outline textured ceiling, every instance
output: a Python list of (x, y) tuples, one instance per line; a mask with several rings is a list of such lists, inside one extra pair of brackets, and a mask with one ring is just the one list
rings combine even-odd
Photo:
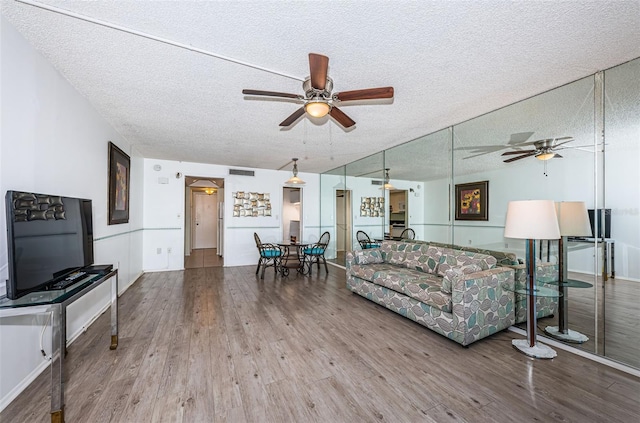
[[(89, 22), (13, 0), (2, 0), (2, 14), (91, 102), (97, 111), (145, 157), (249, 167), (278, 169), (300, 156), (299, 170), (319, 173), (415, 138), (640, 56), (640, 1), (564, 1), (560, 2), (448, 1), (338, 1), (330, 2), (252, 1), (172, 2), (156, 1), (40, 1), (72, 13), (233, 59), (228, 61)], [(343, 103), (341, 109), (358, 123), (348, 132), (331, 119), (302, 118), (288, 130), (277, 125), (300, 106), (292, 102), (244, 97), (240, 91), (244, 88), (302, 94), (301, 80), (308, 76), (308, 52), (329, 56), (329, 75), (334, 79), (334, 92), (390, 85), (395, 88), (395, 100), (353, 104)], [(241, 61), (276, 73), (254, 68), (233, 61)]]

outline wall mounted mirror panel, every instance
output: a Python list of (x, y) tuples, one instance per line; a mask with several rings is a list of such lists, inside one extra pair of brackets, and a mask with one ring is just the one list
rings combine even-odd
[(358, 232), (363, 232), (372, 240), (380, 240), (384, 238), (385, 228), (389, 218), (387, 206), (389, 199), (389, 191), (384, 188), (385, 183), (390, 181), (385, 179), (384, 158), (384, 152), (380, 152), (346, 165), (346, 187), (350, 191), (351, 205), (351, 212), (348, 217), (352, 222), (350, 234), (352, 249), (360, 248)]
[[(392, 235), (400, 235), (396, 222), (400, 223), (400, 229), (411, 228), (415, 234), (415, 239), (451, 243), (450, 208), (451, 166), (451, 129), (447, 128), (437, 132), (397, 146), (385, 151), (385, 168), (390, 169), (391, 178), (397, 191), (392, 193), (391, 206), (393, 207), (388, 231)], [(406, 197), (406, 202), (401, 210), (396, 210), (396, 205), (398, 200), (394, 201), (393, 196), (399, 198)], [(403, 217), (404, 221), (398, 219)]]
[[(640, 295), (640, 94), (640, 58), (632, 61), (373, 155), (345, 166), (345, 185), (351, 192), (351, 228), (352, 248), (359, 248), (356, 235), (359, 230), (366, 231), (373, 240), (393, 237), (394, 224), (414, 228), (416, 239), (457, 245), (469, 250), (477, 249), (510, 254), (515, 263), (525, 261), (525, 241), (503, 237), (507, 206), (510, 201), (537, 199), (582, 203), (587, 228), (578, 233), (563, 229), (563, 242), (542, 240), (536, 243), (537, 286), (549, 289), (549, 295), (536, 298), (538, 336), (553, 338), (577, 348), (640, 368), (637, 346), (640, 342), (640, 311), (637, 299)], [(526, 295), (516, 294), (517, 325), (524, 328), (526, 321)], [(366, 214), (377, 207), (375, 197), (384, 197), (385, 216)], [(322, 180), (335, 185), (337, 175), (323, 175)], [(559, 283), (561, 260), (566, 273), (563, 284)], [(394, 189), (379, 190), (384, 182), (390, 182)]]
[[(504, 238), (504, 228), (508, 203), (515, 200), (552, 200), (556, 202), (579, 201), (584, 203), (586, 208), (602, 207), (598, 195), (601, 182), (596, 178), (603, 173), (596, 158), (595, 119), (595, 78), (591, 76), (454, 126), (454, 203), (452, 207), (458, 211), (453, 226), (454, 244), (515, 254), (520, 261), (525, 262), (525, 240)], [(536, 267), (539, 287), (548, 289), (549, 296), (537, 298), (538, 327), (543, 335), (545, 327), (558, 327), (560, 314), (564, 315), (563, 332), (568, 327), (585, 335), (579, 347), (595, 353), (597, 349), (596, 299), (594, 255), (594, 242), (582, 242), (579, 249), (573, 248), (564, 263), (570, 272), (570, 276), (583, 282), (564, 290), (558, 286), (559, 259), (560, 253), (558, 240), (537, 242)], [(516, 320), (522, 327), (526, 326), (527, 293), (517, 293), (516, 298)], [(478, 185), (480, 201), (469, 195), (467, 186), (473, 188)], [(459, 212), (466, 207), (471, 210), (471, 217)], [(524, 290), (526, 280), (519, 280), (517, 288)]]
[(640, 87), (640, 58), (604, 71), (604, 116), (605, 140), (604, 187), (605, 209), (610, 210), (610, 233), (606, 233), (607, 215), (604, 220), (605, 238), (604, 242), (612, 256), (606, 264), (600, 262), (598, 270), (604, 275), (599, 278), (598, 288), (601, 293), (598, 299), (602, 305), (601, 331), (603, 335), (600, 354), (640, 369), (640, 355), (638, 347), (640, 343), (640, 290)]
[(347, 218), (350, 214), (349, 209), (351, 205), (347, 198), (349, 192), (346, 187), (346, 167), (342, 166), (320, 175), (320, 217), (321, 233), (328, 231), (330, 234), (330, 242), (325, 255), (326, 259), (340, 265), (344, 265), (345, 261), (345, 252), (351, 249), (350, 228), (351, 221)]

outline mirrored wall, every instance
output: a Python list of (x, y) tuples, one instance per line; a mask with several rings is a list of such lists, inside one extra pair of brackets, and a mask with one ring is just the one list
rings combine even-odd
[[(402, 230), (411, 228), (418, 240), (439, 242), (470, 248), (511, 252), (524, 259), (524, 241), (504, 238), (507, 203), (513, 200), (542, 199), (583, 202), (589, 211), (593, 233), (567, 237), (566, 241), (568, 278), (573, 282), (564, 291), (557, 287), (559, 252), (558, 241), (540, 242), (537, 261), (542, 276), (539, 282), (566, 296), (546, 299), (548, 310), (540, 314), (538, 324), (540, 336), (548, 336), (544, 330), (558, 326), (559, 304), (564, 301), (564, 326), (584, 337), (577, 341), (569, 338), (572, 346), (640, 368), (640, 356), (637, 352), (640, 337), (640, 255), (640, 58), (605, 71), (362, 159), (321, 175), (321, 211), (323, 229), (332, 232), (331, 260), (344, 265), (344, 251), (360, 248), (358, 239), (363, 231), (371, 240), (398, 239)], [(471, 192), (482, 197), (482, 213), (475, 213), (476, 201), (467, 197)], [(515, 299), (524, 305), (526, 299), (521, 295)]]

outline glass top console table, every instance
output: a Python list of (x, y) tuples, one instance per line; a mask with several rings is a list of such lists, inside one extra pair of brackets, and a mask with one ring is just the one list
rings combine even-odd
[(33, 314), (51, 313), (52, 320), (51, 377), (51, 423), (64, 423), (64, 357), (66, 349), (66, 307), (71, 304), (107, 281), (111, 280), (111, 342), (110, 349), (116, 349), (118, 344), (118, 318), (117, 314), (118, 308), (117, 302), (118, 292), (118, 270), (115, 269), (105, 274), (89, 274), (78, 282), (63, 289), (32, 292), (15, 300), (4, 298), (0, 299), (0, 318), (5, 317)]

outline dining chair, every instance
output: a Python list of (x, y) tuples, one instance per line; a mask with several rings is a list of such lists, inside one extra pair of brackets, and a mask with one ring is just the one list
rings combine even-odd
[(325, 270), (328, 275), (328, 268), (325, 257), (325, 253), (329, 243), (330, 235), (328, 231), (325, 231), (321, 236), (318, 242), (314, 244), (309, 245), (303, 249), (303, 253), (304, 263), (309, 265), (309, 275), (313, 274), (312, 273), (312, 267), (315, 262), (318, 268), (318, 273), (320, 268), (320, 260), (324, 263)]
[(414, 230), (410, 228), (407, 228), (403, 230), (400, 236), (400, 239), (403, 240), (414, 240), (415, 238), (415, 232)]
[(372, 241), (367, 234), (363, 231), (359, 230), (356, 234), (356, 238), (362, 249), (365, 249), (376, 248), (380, 247), (380, 243), (375, 241)]
[(259, 253), (259, 260), (255, 275), (257, 275), (262, 265), (262, 270), (261, 279), (264, 279), (264, 275), (266, 267), (274, 267), (274, 272), (277, 273), (281, 266), (281, 260), (283, 253), (278, 245), (267, 243), (262, 243), (258, 235), (254, 231), (254, 237)]

